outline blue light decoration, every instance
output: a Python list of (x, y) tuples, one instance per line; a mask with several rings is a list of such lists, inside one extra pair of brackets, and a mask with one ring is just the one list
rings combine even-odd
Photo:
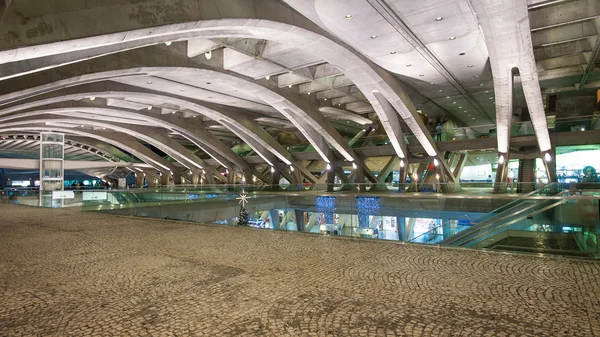
[(325, 223), (330, 224), (334, 224), (334, 214), (336, 206), (336, 198), (329, 196), (320, 196), (316, 198), (316, 209), (317, 213), (323, 213), (325, 217)]
[(369, 228), (369, 216), (378, 216), (380, 213), (380, 197), (356, 197), (357, 201), (357, 211), (359, 226), (359, 228)]

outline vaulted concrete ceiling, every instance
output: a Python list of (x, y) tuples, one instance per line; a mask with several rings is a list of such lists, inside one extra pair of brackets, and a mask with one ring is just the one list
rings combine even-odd
[[(325, 162), (340, 160), (365, 165), (346, 142), (356, 135), (381, 125), (399, 157), (407, 156), (406, 134), (421, 145), (426, 156), (440, 156), (425, 122), (449, 118), (459, 125), (493, 129), (498, 119), (503, 139), (512, 119), (498, 116), (498, 110), (510, 118), (516, 109), (530, 110), (545, 151), (550, 145), (543, 133), (543, 96), (538, 87), (531, 88), (538, 100), (533, 111), (520, 96), (531, 92), (520, 90), (520, 76), (515, 77), (516, 100), (507, 101), (512, 92), (497, 97), (498, 84), (491, 78), (496, 56), (491, 55), (485, 27), (496, 28), (497, 22), (480, 22), (490, 7), (477, 11), (476, 7), (488, 5), (467, 0), (430, 0), (418, 2), (408, 0), (303, 0), (229, 1), (198, 0), (179, 2), (167, 0), (140, 0), (133, 3), (85, 3), (73, 0), (60, 6), (32, 0), (12, 2), (0, 30), (0, 105), (4, 112), (17, 115), (37, 110), (64, 109), (72, 114), (85, 112), (66, 109), (93, 107), (92, 98), (107, 111), (115, 111), (108, 122), (118, 125), (119, 132), (137, 127), (162, 128), (165, 134), (197, 154), (188, 155), (178, 145), (158, 147), (178, 161), (181, 171), (209, 159), (220, 166), (251, 170), (230, 148), (243, 141), (268, 164), (304, 165), (284, 148), (280, 135), (290, 134), (286, 144), (311, 143)], [(522, 32), (525, 43), (532, 46), (537, 67), (532, 67), (545, 94), (598, 87), (596, 57), (600, 44), (596, 27), (600, 6), (596, 0), (528, 0), (530, 31)], [(97, 117), (84, 116), (85, 127), (98, 128), (103, 113), (93, 113)], [(106, 23), (99, 25), (83, 24), (90, 21)], [(137, 141), (148, 142), (139, 132)], [(510, 51), (501, 50), (500, 59)], [(508, 138), (498, 144), (509, 144)]]

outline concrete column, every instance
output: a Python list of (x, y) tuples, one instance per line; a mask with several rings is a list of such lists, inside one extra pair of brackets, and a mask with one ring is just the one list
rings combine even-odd
[(295, 215), (297, 227), (297, 231), (300, 232), (304, 232), (306, 227), (304, 216), (304, 212), (300, 210), (295, 210)]
[(169, 176), (168, 174), (163, 172), (161, 176), (160, 177), (160, 185), (167, 186), (165, 185), (169, 185), (169, 180), (170, 182)]
[[(359, 166), (358, 165), (354, 171), (354, 173), (351, 177), (354, 175), (356, 175), (356, 179), (359, 184), (359, 191), (362, 192), (366, 192), (366, 182), (363, 168)], [(352, 184), (352, 180), (351, 178), (351, 182)]]
[(272, 190), (274, 191), (278, 191), (279, 189), (279, 182), (281, 178), (281, 171), (278, 165), (274, 166), (273, 166), (271, 170), (271, 179), (270, 183), (272, 186)]
[(135, 173), (136, 187), (138, 188), (142, 188), (143, 186), (144, 181), (145, 177), (143, 173), (141, 172), (137, 172)]
[(509, 153), (499, 153), (498, 156), (499, 160), (498, 161), (498, 165), (496, 173), (496, 177), (494, 187), (494, 192), (498, 193), (505, 192), (506, 190), (508, 174), (508, 165)]
[(181, 185), (182, 183), (182, 178), (180, 174), (174, 173), (172, 176), (174, 186), (175, 185)]
[(242, 171), (243, 180), (243, 184), (246, 185), (253, 185), (253, 177), (252, 172), (248, 171), (244, 171), (243, 173)]
[(397, 166), (399, 162), (399, 157), (393, 155), (384, 167), (379, 174), (377, 178), (377, 185), (372, 188), (371, 190), (385, 191), (387, 188), (385, 184), (385, 180), (389, 175)]
[(397, 229), (398, 231), (399, 241), (406, 241), (406, 218), (402, 216), (396, 216)]
[(399, 186), (398, 191), (400, 192), (404, 192), (406, 188), (406, 183), (408, 171), (409, 163), (407, 159), (408, 158), (401, 158), (399, 161)]
[(336, 164), (337, 163), (334, 162), (330, 163), (330, 169), (326, 171), (327, 178), (326, 183), (327, 183), (327, 187), (326, 191), (329, 192), (333, 192), (334, 190), (335, 176), (337, 175), (335, 174), (336, 168)]
[[(448, 190), (448, 185), (446, 184), (447, 178), (447, 173), (445, 169), (444, 170), (444, 165), (442, 164), (443, 158), (442, 158), (438, 156), (434, 158), (434, 162), (437, 158), (438, 164), (439, 165), (433, 165), (435, 166), (434, 171), (435, 171), (435, 175), (434, 180), (437, 185), (436, 188), (436, 192), (441, 193), (446, 193), (450, 190)], [(439, 175), (439, 180), (438, 178)]]
[(192, 179), (191, 183), (194, 185), (199, 185), (200, 183), (201, 174), (195, 173), (192, 174)]
[(552, 149), (548, 151), (544, 152), (541, 153), (541, 157), (543, 161), (547, 174), (548, 177), (549, 183), (556, 182), (558, 181), (557, 177), (556, 168), (556, 151), (555, 147), (552, 147)]
[(462, 173), (462, 171), (465, 166), (468, 157), (468, 153), (464, 152), (462, 152), (457, 155), (458, 159), (455, 167), (453, 171), (454, 178), (455, 176), (458, 181), (460, 181), (460, 177)]
[(279, 213), (278, 210), (269, 210), (269, 217), (271, 221), (271, 228), (274, 229), (279, 229), (280, 225), (279, 217)]
[(235, 172), (231, 170), (230, 169), (226, 175), (227, 181), (227, 185), (234, 185), (235, 181)]
[(160, 182), (159, 177), (154, 176), (150, 175), (147, 175), (146, 178), (146, 180), (148, 187), (153, 187), (159, 185)]

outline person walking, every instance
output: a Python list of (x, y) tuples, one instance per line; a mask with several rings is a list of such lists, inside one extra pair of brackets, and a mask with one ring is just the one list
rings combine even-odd
[(438, 123), (435, 130), (436, 130), (436, 140), (437, 142), (441, 142), (442, 140), (442, 128), (441, 123)]

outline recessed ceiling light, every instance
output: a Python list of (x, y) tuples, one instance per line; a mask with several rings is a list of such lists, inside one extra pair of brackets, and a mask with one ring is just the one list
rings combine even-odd
[(473, 116), (472, 120), (476, 119), (474, 118)]
[(293, 85), (289, 85), (288, 88), (291, 88), (292, 86)]
[(324, 101), (327, 101), (327, 98), (324, 98)]
[(463, 56), (466, 54), (464, 53), (459, 53), (459, 56)]
[(439, 92), (442, 92), (442, 89), (440, 89)]
[(170, 42), (165, 42), (166, 47), (167, 46), (169, 46), (173, 43), (169, 41)]
[(389, 53), (391, 54), (396, 54), (396, 51), (392, 51), (392, 52)]
[(463, 107), (461, 106), (457, 107), (460, 109)]
[(422, 77), (426, 76), (423, 74), (418, 75), (421, 77)]
[(456, 102), (453, 102), (453, 104), (456, 104)]
[(146, 109), (151, 110), (152, 108), (152, 106), (150, 106)]
[(351, 15), (347, 15), (346, 14), (345, 19), (351, 19), (354, 17)]
[(409, 64), (406, 64), (406, 67), (411, 67), (413, 65)]
[(486, 89), (485, 93), (489, 93), (488, 89), (487, 91)]
[(481, 76), (479, 75), (475, 75), (476, 78), (479, 78)]
[(306, 94), (310, 95), (312, 93), (309, 92)]
[(180, 89), (181, 92), (185, 92), (185, 89)]
[(450, 99), (450, 96), (445, 97), (448, 99)]
[(152, 81), (147, 81), (147, 84), (152, 84)]
[(457, 38), (453, 36), (448, 39), (450, 40), (454, 40)]
[(494, 98), (493, 97), (489, 97), (490, 100)]
[(442, 21), (443, 19), (443, 17), (436, 17), (436, 19), (434, 20), (438, 21)]
[(373, 35), (372, 34), (371, 39), (373, 39), (377, 38), (377, 35)]
[(485, 85), (483, 84), (482, 82), (479, 86), (481, 87)]
[(472, 68), (474, 66), (471, 64), (467, 66), (470, 68)]
[(433, 83), (435, 82), (430, 82), (431, 85), (435, 84)]
[(95, 100), (95, 97), (91, 97), (89, 98), (91, 101)]

